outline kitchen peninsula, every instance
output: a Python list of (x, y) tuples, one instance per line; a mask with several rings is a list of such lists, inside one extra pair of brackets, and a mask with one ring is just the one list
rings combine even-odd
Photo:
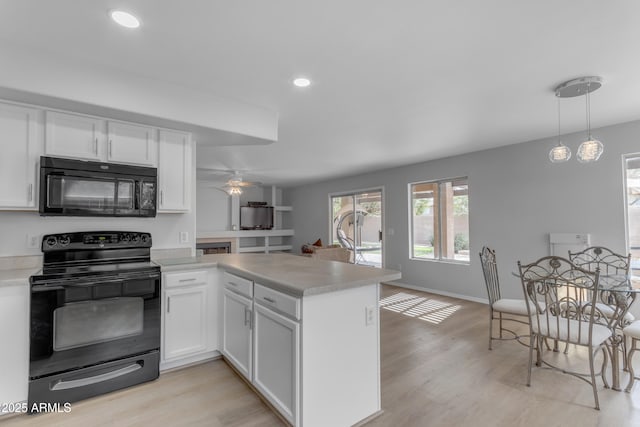
[[(293, 426), (347, 426), (356, 424), (380, 413), (380, 341), (378, 307), (379, 282), (400, 279), (400, 272), (284, 254), (216, 254), (187, 258), (157, 260), (163, 271), (164, 294), (186, 289), (198, 282), (198, 274), (207, 274), (210, 278), (208, 300), (216, 311), (217, 328), (210, 333), (209, 349), (216, 347), (232, 367)], [(179, 298), (174, 302), (163, 296), (165, 317), (179, 309)]]

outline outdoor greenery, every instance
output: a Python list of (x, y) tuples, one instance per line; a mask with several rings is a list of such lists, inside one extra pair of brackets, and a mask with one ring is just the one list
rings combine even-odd
[(454, 250), (456, 253), (462, 250), (468, 250), (469, 248), (469, 243), (467, 234), (457, 233), (454, 238)]

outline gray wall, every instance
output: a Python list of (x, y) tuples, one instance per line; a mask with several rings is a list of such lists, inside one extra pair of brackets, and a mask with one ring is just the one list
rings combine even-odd
[[(562, 141), (571, 148), (574, 156), (567, 164), (550, 164), (547, 153), (555, 143), (555, 138), (516, 144), (478, 152), (288, 189), (286, 195), (293, 207), (294, 249), (299, 251), (301, 245), (319, 238), (328, 241), (329, 225), (328, 194), (378, 187), (384, 187), (385, 268), (402, 270), (402, 283), (443, 293), (484, 300), (486, 296), (478, 254), (483, 245), (488, 245), (497, 251), (500, 278), (504, 297), (521, 297), (520, 282), (510, 273), (517, 269), (516, 261), (530, 262), (549, 254), (548, 232), (590, 233), (592, 244), (604, 245), (622, 253), (627, 253), (626, 244), (622, 154), (640, 152), (640, 121), (594, 129), (593, 134), (604, 143), (605, 150), (600, 160), (593, 164), (579, 164), (574, 155), (585, 133), (565, 135)], [(471, 264), (463, 265), (409, 259), (408, 201), (407, 183), (460, 176), (469, 176), (470, 246)]]

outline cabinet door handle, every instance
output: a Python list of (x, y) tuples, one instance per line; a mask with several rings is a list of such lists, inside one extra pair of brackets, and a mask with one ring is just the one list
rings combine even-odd
[(247, 326), (248, 324), (250, 330), (251, 328), (252, 330), (251, 319), (251, 315), (252, 311), (249, 309), (245, 307), (245, 314), (244, 325)]
[(270, 303), (275, 304), (276, 304), (276, 301), (273, 299), (269, 297), (263, 297), (263, 299)]
[(97, 156), (98, 152), (98, 140), (97, 136), (94, 140), (94, 152)]
[(179, 281), (180, 283), (187, 282), (192, 282), (197, 280), (197, 278), (191, 278), (187, 279), (180, 279)]
[(170, 313), (170, 297), (171, 296), (167, 297), (167, 313)]
[(109, 140), (109, 157), (111, 160), (112, 156), (112, 140)]
[(228, 282), (228, 284), (234, 286), (234, 287), (238, 287), (239, 285), (233, 282)]
[(162, 207), (164, 203), (163, 200), (163, 190), (160, 190), (160, 204)]
[(31, 183), (29, 184), (28, 185), (28, 200), (30, 203), (33, 199), (33, 184)]

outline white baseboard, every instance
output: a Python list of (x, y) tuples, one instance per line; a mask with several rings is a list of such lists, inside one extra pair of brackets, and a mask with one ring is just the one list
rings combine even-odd
[(467, 295), (458, 294), (419, 286), (407, 284), (395, 281), (391, 282), (386, 282), (383, 284), (399, 287), (420, 291), (436, 294), (449, 297), (480, 303), (489, 305), (488, 299), (467, 296)]
[(160, 373), (165, 373), (169, 371), (173, 370), (177, 368), (183, 368), (194, 365), (206, 362), (210, 360), (216, 359), (221, 357), (220, 351), (212, 351), (210, 352), (202, 353), (195, 356), (187, 357), (176, 360), (161, 362), (160, 365)]

